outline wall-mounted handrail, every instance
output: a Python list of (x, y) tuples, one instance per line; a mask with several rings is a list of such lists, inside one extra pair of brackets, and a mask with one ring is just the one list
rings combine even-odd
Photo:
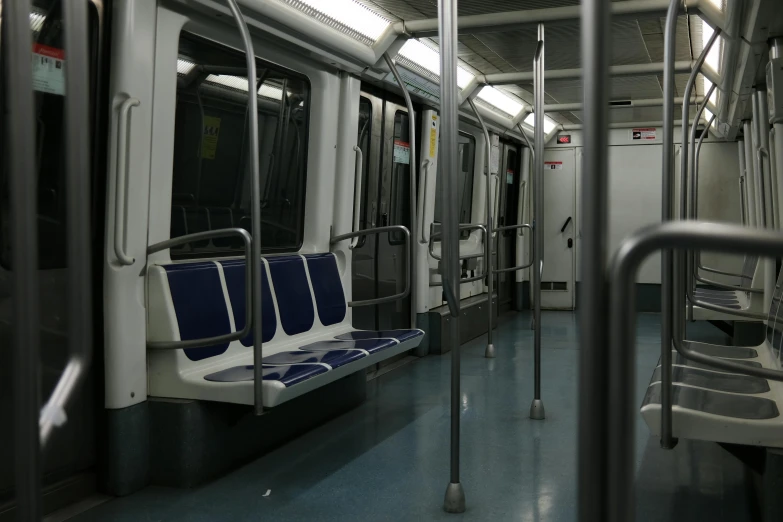
[[(252, 233), (252, 259), (259, 261), (262, 256), (261, 242), (262, 234), (261, 200), (260, 157), (259, 149), (257, 91), (248, 89), (248, 105), (249, 131), (248, 135), (249, 153), (247, 159), (250, 166), (251, 182), (251, 196), (250, 194)], [(252, 324), (254, 335), (253, 345), (254, 377), (254, 415), (263, 415), (263, 365), (262, 316), (262, 267), (260, 262), (252, 262)], [(257, 80), (255, 54), (253, 44), (248, 27), (238, 6), (236, 0), (226, 0), (241, 36), (244, 48), (248, 80), (248, 85), (256, 85)], [(285, 94), (285, 84), (282, 92)]]
[(767, 226), (774, 228), (775, 226), (775, 218), (774, 197), (774, 182), (772, 168), (769, 151), (765, 147), (761, 146), (757, 149), (757, 161), (763, 177), (764, 172), (763, 159), (765, 156), (768, 167), (767, 171), (768, 173), (768, 181), (771, 194), (769, 206), (770, 206), (770, 213), (771, 221)]
[[(362, 235), (375, 235), (387, 232), (400, 231), (405, 235), (406, 255), (406, 272), (405, 288), (402, 292), (386, 297), (357, 301), (350, 301), (347, 303), (349, 307), (354, 307), (376, 305), (395, 301), (403, 299), (411, 294), (411, 258), (410, 254), (411, 246), (411, 238), (409, 229), (401, 225), (392, 225), (388, 226), (367, 229), (334, 236), (330, 240), (331, 245)], [(411, 328), (416, 328), (415, 317), (412, 321)]]
[[(518, 207), (517, 219), (517, 223), (522, 222), (523, 218), (524, 210), (524, 206), (526, 194), (526, 190), (527, 182), (523, 180), (520, 184), (520, 201)], [(518, 233), (519, 237), (524, 235), (521, 228)]]
[(425, 244), (429, 241), (426, 237), (426, 232), (425, 215), (427, 196), (427, 188), (429, 180), (429, 169), (432, 162), (430, 159), (425, 159), (423, 163), (422, 184), (422, 195), (419, 216), (421, 224), (421, 236), (420, 243)]
[[(534, 261), (531, 250), (529, 258), (529, 262), (525, 264), (501, 269), (495, 269), (494, 272), (497, 273), (502, 273), (513, 272), (519, 270), (528, 268), (533, 265)], [(519, 229), (521, 230), (526, 228), (531, 231), (531, 241), (533, 236), (533, 227), (529, 224), (523, 224), (519, 225), (513, 225), (496, 228), (494, 232), (501, 232), (507, 230)]]
[[(486, 278), (486, 274), (481, 274), (468, 278), (460, 278), (459, 281), (460, 284), (472, 282), (480, 280)], [(443, 281), (437, 282), (430, 282), (429, 285), (431, 287), (443, 286)]]
[(125, 221), (126, 215), (126, 191), (127, 177), (126, 173), (128, 141), (127, 135), (128, 119), (130, 109), (140, 105), (140, 100), (130, 97), (122, 102), (119, 109), (118, 126), (117, 159), (115, 183), (115, 205), (114, 248), (115, 254), (120, 264), (128, 266), (134, 264), (135, 259), (127, 255), (125, 251), (126, 225)]
[(199, 232), (169, 239), (152, 245), (147, 248), (147, 256), (158, 252), (193, 242), (238, 235), (243, 241), (245, 256), (245, 276), (246, 280), (245, 295), (245, 327), (240, 331), (207, 338), (173, 341), (147, 341), (147, 348), (157, 350), (169, 350), (205, 347), (242, 339), (249, 334), (253, 325), (252, 321), (253, 313), (252, 286), (253, 280), (252, 259), (252, 239), (247, 230), (240, 228), (223, 229)]
[(485, 199), (485, 216), (487, 236), (485, 242), (486, 255), (485, 259), (487, 279), (487, 300), (488, 318), (487, 345), (485, 351), (485, 357), (490, 358), (495, 358), (495, 350), (493, 342), (493, 317), (494, 313), (493, 308), (492, 301), (494, 281), (493, 276), (492, 238), (495, 236), (492, 210), (491, 184), (492, 172), (491, 158), (492, 150), (492, 145), (488, 130), (483, 118), (472, 98), (468, 98), (468, 102), (475, 115), (484, 135), (485, 143), (485, 166), (486, 170), (485, 174), (486, 178)]
[[(609, 481), (605, 493), (609, 495), (608, 504), (615, 507), (615, 516), (606, 518), (608, 522), (631, 522), (635, 519), (633, 510), (634, 466), (635, 395), (631, 392), (635, 389), (636, 310), (635, 281), (640, 264), (654, 251), (668, 248), (685, 250), (696, 249), (730, 253), (742, 253), (778, 257), (783, 256), (783, 236), (776, 232), (715, 223), (680, 222), (655, 225), (642, 229), (623, 242), (615, 254), (610, 273), (611, 298), (609, 315), (612, 319), (609, 335), (608, 364), (599, 369), (608, 382), (609, 402), (602, 407), (616, 414), (602, 418), (602, 424), (594, 429), (605, 434), (612, 451), (604, 456), (605, 462), (598, 463)], [(775, 380), (783, 380), (783, 372), (749, 366), (701, 354), (675, 344), (676, 348), (683, 357), (724, 370)]]
[[(410, 218), (410, 230), (417, 231), (417, 219), (416, 212), (417, 208), (416, 181), (417, 174), (416, 151), (416, 132), (415, 113), (409, 92), (394, 62), (387, 52), (383, 54), (384, 59), (402, 92), (408, 110), (409, 140), (410, 155), (409, 160), (409, 196)], [(410, 259), (408, 277), (412, 286), (416, 289), (417, 273), (417, 266), (414, 249), (409, 245), (408, 255)], [(417, 318), (417, 295), (414, 291), (411, 295), (411, 315), (410, 320), (412, 328), (416, 328)]]
[(67, 419), (65, 409), (79, 385), (83, 381), (91, 363), (93, 338), (92, 273), (90, 256), (85, 254), (91, 250), (91, 215), (90, 134), (89, 99), (89, 59), (87, 31), (88, 17), (87, 5), (83, 2), (67, 2), (63, 7), (65, 45), (69, 58), (66, 70), (65, 123), (66, 173), (68, 261), (68, 341), (69, 359), (53, 391), (40, 412), (39, 422), (41, 447), (45, 448), (55, 427), (64, 424)]
[[(353, 148), (356, 154), (355, 173), (354, 216), (353, 229), (354, 232), (358, 231), (360, 227), (362, 192), (363, 164), (363, 152), (360, 146), (356, 145)], [(349, 249), (354, 249), (357, 245), (359, 240), (359, 236), (357, 236), (350, 243)]]

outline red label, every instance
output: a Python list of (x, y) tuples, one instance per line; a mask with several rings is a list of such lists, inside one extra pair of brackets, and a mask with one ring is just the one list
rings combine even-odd
[(561, 165), (564, 163), (561, 161), (549, 161), (545, 162), (545, 165)]
[(64, 50), (36, 43), (37, 44), (33, 44), (33, 53), (53, 58), (60, 60), (64, 60), (65, 56)]
[(394, 143), (397, 146), (409, 148), (411, 143), (396, 139), (395, 138)]
[(557, 143), (562, 144), (571, 144), (571, 135), (558, 135), (557, 139)]

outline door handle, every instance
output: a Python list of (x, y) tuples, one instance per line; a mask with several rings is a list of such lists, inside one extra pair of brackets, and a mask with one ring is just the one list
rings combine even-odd
[(572, 248), (573, 246), (573, 240), (572, 238), (568, 238), (567, 243), (568, 248)]
[(571, 222), (572, 218), (573, 217), (569, 216), (561, 228), (561, 233), (563, 233), (570, 222)]

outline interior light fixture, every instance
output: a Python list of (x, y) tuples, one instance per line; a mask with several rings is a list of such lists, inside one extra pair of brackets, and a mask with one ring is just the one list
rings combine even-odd
[(179, 58), (177, 60), (177, 73), (180, 74), (186, 75), (195, 67), (195, 63)]
[(477, 97), (490, 104), (511, 116), (516, 116), (524, 108), (523, 104), (515, 100), (497, 88), (489, 86), (484, 86), (479, 92)]
[[(409, 39), (400, 50), (399, 54), (407, 59), (439, 77), (440, 75), (440, 62), (439, 51), (427, 45), (416, 39)], [(458, 66), (457, 71), (457, 83), (460, 88), (465, 87), (475, 76), (462, 67)]]
[(374, 41), (378, 39), (391, 22), (358, 2), (351, 0), (298, 0), (302, 3), (318, 11), (328, 17), (361, 34)]
[[(247, 92), (248, 88), (248, 82), (247, 78), (243, 77), (227, 75), (218, 75), (210, 74), (204, 81), (221, 85), (242, 91)], [(258, 91), (258, 94), (263, 97), (277, 100), (282, 100), (283, 93), (282, 89), (265, 84), (262, 84)]]
[[(549, 118), (545, 116), (544, 125), (544, 133), (549, 134), (557, 125)], [(525, 118), (524, 123), (534, 129), (535, 121), (535, 113), (531, 113)]]

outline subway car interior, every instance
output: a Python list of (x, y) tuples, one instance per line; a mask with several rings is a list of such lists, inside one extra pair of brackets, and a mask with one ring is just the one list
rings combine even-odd
[(0, 148), (0, 522), (357, 521), (467, 520), (548, 522), (783, 521), (783, 2), (769, 0), (0, 0)]

